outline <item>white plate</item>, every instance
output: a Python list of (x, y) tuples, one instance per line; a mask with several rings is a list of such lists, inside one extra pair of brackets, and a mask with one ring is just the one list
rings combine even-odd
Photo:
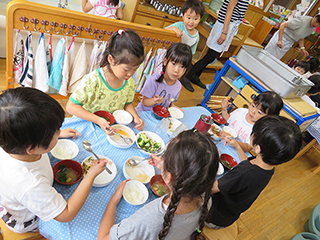
[(123, 191), (123, 196), (125, 200), (126, 201), (131, 204), (134, 205), (140, 205), (146, 202), (148, 198), (149, 195), (147, 187), (142, 183), (138, 181), (132, 180), (131, 180), (126, 183), (126, 184)]
[(169, 122), (169, 127), (167, 133), (167, 134), (171, 135), (174, 130), (183, 123), (175, 118), (168, 118)]
[(113, 117), (114, 115), (115, 120), (118, 124), (122, 124), (127, 125), (131, 123), (133, 119), (132, 115), (128, 112), (124, 110), (117, 110), (113, 112)]
[(146, 160), (142, 162), (138, 165), (133, 167), (127, 164), (128, 160), (131, 159), (135, 159), (142, 160), (143, 158), (144, 157), (134, 156), (129, 158), (128, 158), (124, 164), (123, 169), (123, 173), (126, 179), (130, 179), (135, 180), (141, 182), (145, 184), (149, 183), (151, 178), (155, 175), (155, 170), (153, 166), (148, 164), (148, 161)]
[(219, 162), (219, 167), (218, 168), (217, 175), (222, 175), (224, 173), (224, 169), (223, 165)]
[(218, 135), (214, 134), (213, 133), (213, 132), (211, 128), (212, 127), (213, 127), (221, 132), (222, 131), (221, 127), (214, 123), (213, 123), (208, 131), (209, 134), (211, 134), (213, 139), (216, 140), (220, 140), (221, 139)]
[(57, 143), (54, 148), (50, 151), (52, 155), (56, 158), (61, 160), (68, 159), (72, 159), (78, 155), (79, 151), (77, 144), (70, 140), (66, 139), (59, 139)]
[(168, 110), (170, 113), (171, 117), (178, 119), (180, 119), (184, 117), (184, 113), (182, 111), (175, 107), (169, 107)]
[(223, 132), (224, 131), (230, 134), (232, 137), (237, 138), (237, 132), (232, 128), (228, 126), (224, 126), (223, 128)]
[[(107, 159), (109, 162), (107, 163), (107, 167), (111, 170), (112, 174), (110, 174), (105, 170), (98, 175), (94, 180), (93, 186), (96, 187), (102, 187), (106, 186), (112, 182), (115, 177), (117, 173), (117, 169), (116, 166), (112, 160), (106, 156), (98, 155), (101, 159)], [(92, 156), (94, 160), (96, 159), (93, 155), (88, 157), (82, 162), (82, 167), (85, 161), (87, 165), (88, 163), (87, 159), (88, 160)], [(86, 175), (84, 172), (84, 176)], [(110, 161), (112, 163), (109, 163)]]
[[(116, 135), (107, 135), (107, 138), (110, 144), (118, 148), (123, 148), (121, 149), (129, 148), (134, 144), (135, 140), (135, 135), (134, 131), (130, 128), (124, 125), (116, 124), (117, 125), (112, 125), (113, 130), (114, 129), (118, 129), (123, 131), (130, 135), (130, 137), (132, 140), (133, 141), (132, 144), (126, 144), (122, 138)], [(121, 134), (122, 135), (125, 137), (125, 135)]]
[(152, 132), (148, 131), (143, 131), (139, 132), (136, 136), (136, 143), (142, 153), (149, 156), (151, 153), (144, 151), (138, 144), (139, 135), (143, 133), (148, 137), (153, 140), (157, 142), (160, 142), (161, 144), (161, 146), (162, 150), (157, 154), (161, 154), (164, 150), (165, 148), (165, 144), (162, 138), (158, 135)]

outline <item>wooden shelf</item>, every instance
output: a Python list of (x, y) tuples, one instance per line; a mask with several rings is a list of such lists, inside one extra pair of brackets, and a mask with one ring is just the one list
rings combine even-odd
[(233, 80), (226, 76), (224, 76), (220, 78), (234, 90), (238, 93), (240, 92), (240, 89), (233, 85)]

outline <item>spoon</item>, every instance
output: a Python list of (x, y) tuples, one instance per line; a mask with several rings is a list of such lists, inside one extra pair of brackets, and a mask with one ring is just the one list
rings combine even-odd
[[(113, 134), (118, 136), (121, 137), (126, 144), (129, 145), (133, 143), (133, 140), (131, 138), (122, 136), (122, 135), (117, 133), (117, 132), (114, 131)], [(110, 129), (106, 129), (110, 131), (112, 130)]]
[(165, 99), (171, 102), (177, 102), (179, 100), (175, 98), (167, 98)]
[(153, 153), (159, 153), (162, 149), (161, 145), (156, 151), (147, 150), (139, 147), (133, 146), (132, 147), (136, 149), (143, 150), (146, 152)]
[[(86, 140), (82, 142), (82, 145), (85, 150), (92, 153), (96, 158), (100, 163), (100, 161), (101, 160), (93, 151), (93, 149), (90, 141), (88, 140)], [(109, 174), (112, 174), (111, 170), (105, 165), (104, 168)]]
[[(150, 158), (152, 157), (148, 157), (146, 158), (139, 160), (141, 159), (129, 159), (127, 162), (128, 165), (133, 167), (140, 164), (142, 162), (146, 160), (152, 159)], [(159, 156), (159, 154), (156, 155)]]

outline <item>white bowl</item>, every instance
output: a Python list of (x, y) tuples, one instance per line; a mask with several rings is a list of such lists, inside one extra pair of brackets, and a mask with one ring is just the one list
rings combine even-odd
[(131, 180), (126, 183), (126, 184), (123, 191), (123, 196), (126, 202), (133, 205), (140, 205), (146, 202), (148, 198), (149, 195), (147, 187), (142, 183), (138, 181), (132, 180)]
[(220, 140), (221, 138), (215, 133), (213, 133), (212, 128), (215, 128), (216, 131), (220, 131), (221, 133), (222, 129), (222, 128), (216, 124), (214, 123), (213, 123), (208, 131), (209, 134), (211, 134), (213, 139), (216, 140)]
[(171, 117), (178, 119), (180, 119), (184, 117), (184, 113), (182, 111), (175, 107), (169, 107), (168, 110), (170, 113)]
[(128, 160), (133, 159), (143, 160), (143, 157), (135, 156), (133, 157), (131, 157), (125, 161), (123, 168), (123, 173), (126, 179), (136, 180), (145, 184), (149, 183), (151, 178), (155, 175), (155, 170), (153, 166), (148, 164), (148, 161), (146, 160), (140, 163), (140, 164), (133, 167), (128, 164)]
[(139, 146), (138, 141), (139, 138), (142, 133), (143, 135), (143, 133), (152, 140), (156, 141), (157, 142), (161, 143), (161, 150), (158, 152), (156, 153), (160, 154), (164, 151), (165, 147), (165, 143), (164, 142), (160, 136), (152, 132), (148, 131), (143, 131), (139, 132), (136, 136), (136, 143), (141, 152), (146, 155), (150, 155), (151, 153), (144, 150)]
[[(132, 140), (132, 144), (126, 144), (122, 138), (116, 135), (107, 135), (107, 138), (110, 144), (118, 148), (128, 148), (132, 146), (134, 144), (135, 140), (135, 134), (132, 129), (124, 125), (116, 124), (117, 125), (112, 125), (112, 128), (115, 129), (122, 130), (117, 132), (125, 137), (130, 137)], [(121, 131), (123, 131), (127, 134), (122, 134), (124, 133)]]
[(182, 122), (175, 118), (168, 118), (169, 122), (169, 127), (167, 132), (170, 136), (174, 130), (182, 124)]
[(115, 119), (116, 123), (120, 124), (127, 125), (131, 123), (133, 119), (132, 115), (128, 112), (124, 110), (117, 110), (113, 112), (113, 115)]
[(223, 128), (223, 132), (224, 130), (225, 132), (230, 134), (232, 137), (237, 138), (237, 132), (232, 128), (228, 126), (224, 126)]
[(76, 157), (78, 155), (79, 151), (77, 144), (70, 140), (66, 139), (59, 139), (57, 143), (54, 148), (50, 151), (52, 155), (56, 158), (61, 160), (68, 159), (72, 159)]
[(223, 165), (219, 162), (219, 167), (218, 168), (217, 175), (222, 175), (224, 173), (224, 169)]
[[(112, 182), (115, 177), (117, 173), (117, 169), (116, 166), (112, 160), (106, 156), (98, 155), (101, 159), (106, 159), (110, 162), (107, 163), (107, 167), (111, 170), (112, 174), (109, 174), (106, 170), (102, 171), (99, 175), (95, 177), (93, 185), (95, 187), (103, 187), (108, 185)], [(82, 166), (84, 169), (85, 170), (84, 175), (85, 177), (86, 173), (85, 166), (91, 165), (90, 162), (90, 157), (92, 160), (96, 160), (95, 155), (94, 157), (93, 155), (88, 157), (82, 162)]]

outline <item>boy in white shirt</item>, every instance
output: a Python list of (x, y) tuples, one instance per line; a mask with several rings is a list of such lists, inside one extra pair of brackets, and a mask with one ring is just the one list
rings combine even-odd
[(104, 170), (105, 160), (93, 166), (72, 195), (67, 201), (52, 187), (53, 181), (53, 173), (49, 158), (47, 154), (56, 144), (59, 137), (74, 137), (79, 134), (76, 130), (72, 129), (59, 130), (64, 120), (64, 111), (58, 102), (48, 95), (36, 89), (30, 88), (15, 88), (6, 91), (0, 95), (0, 211), (0, 216), (8, 228), (17, 233), (33, 232), (38, 230), (39, 218), (44, 221), (48, 221), (52, 219), (62, 222), (68, 222), (73, 220), (83, 205), (89, 193), (95, 177)]

